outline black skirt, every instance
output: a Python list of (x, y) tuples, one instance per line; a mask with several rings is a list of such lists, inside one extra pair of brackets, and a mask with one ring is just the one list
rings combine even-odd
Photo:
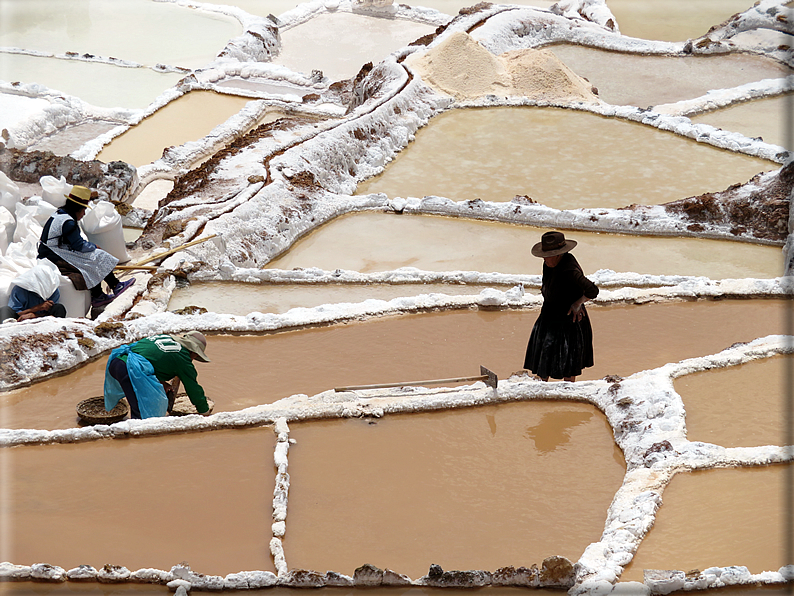
[(528, 344), (524, 364), (524, 368), (543, 378), (561, 379), (580, 375), (583, 369), (593, 366), (592, 328), (587, 313), (580, 322), (573, 322), (571, 314), (561, 318), (549, 316), (542, 311), (533, 327)]

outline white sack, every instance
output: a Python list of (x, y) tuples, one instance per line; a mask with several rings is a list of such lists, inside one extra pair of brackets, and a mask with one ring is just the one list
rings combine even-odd
[(15, 214), (17, 223), (14, 233), (14, 242), (22, 242), (30, 238), (37, 242), (40, 238), (44, 227), (36, 220), (37, 207), (34, 205), (28, 206), (20, 202), (16, 204)]
[(14, 278), (14, 274), (8, 271), (0, 270), (0, 306), (7, 306), (10, 295), (11, 285)]
[(25, 201), (28, 207), (35, 207), (33, 215), (37, 222), (42, 226), (44, 226), (50, 217), (57, 211), (57, 207), (37, 196), (32, 196)]
[(88, 210), (80, 222), (82, 228), (89, 240), (124, 263), (129, 260), (126, 250), (126, 245), (123, 234), (122, 220), (114, 205), (107, 201), (98, 201), (94, 207)]
[(5, 255), (8, 245), (13, 242), (13, 238), (16, 222), (14, 216), (4, 207), (0, 207), (0, 256)]
[(98, 201), (93, 208), (88, 208), (85, 215), (80, 222), (83, 229), (87, 234), (98, 234), (111, 231), (116, 227), (121, 225), (121, 216), (116, 210), (114, 205), (107, 201)]
[(46, 259), (40, 259), (36, 261), (35, 266), (20, 274), (13, 281), (11, 284), (33, 292), (46, 299), (53, 294), (60, 284), (60, 274), (58, 268), (50, 261)]
[(40, 184), (42, 188), (42, 198), (57, 208), (62, 207), (66, 202), (66, 197), (71, 191), (72, 185), (67, 182), (63, 175), (58, 179), (52, 176), (44, 176), (40, 178)]
[(37, 244), (37, 240), (26, 239), (25, 241), (11, 243), (8, 247), (5, 255), (0, 258), (0, 273), (4, 271), (11, 271), (14, 277), (18, 274), (35, 266), (36, 262)]
[(6, 207), (9, 211), (13, 213), (15, 204), (21, 200), (21, 194), (18, 185), (11, 180), (7, 175), (0, 171), (0, 206)]

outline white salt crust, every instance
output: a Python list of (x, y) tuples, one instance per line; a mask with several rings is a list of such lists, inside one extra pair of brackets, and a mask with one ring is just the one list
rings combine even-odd
[[(554, 210), (543, 205), (456, 200), (444, 197), (352, 196), (358, 182), (380, 172), (432, 117), (449, 108), (507, 105), (558, 106), (634, 121), (736, 152), (784, 164), (792, 159), (786, 149), (688, 120), (691, 115), (741, 102), (791, 92), (794, 77), (760, 81), (648, 110), (566, 98), (534, 100), (524, 97), (453, 97), (432, 89), (402, 58), (432, 51), (455, 33), (472, 29), (471, 37), (495, 55), (565, 41), (613, 51), (673, 55), (742, 52), (764, 55), (794, 67), (794, 55), (770, 31), (789, 37), (784, 20), (792, 22), (794, 11), (776, 0), (764, 0), (701, 38), (675, 44), (623, 37), (604, 0), (565, 0), (547, 10), (501, 4), (460, 18), (428, 46), (412, 46), (396, 52), (375, 67), (382, 80), (379, 93), (347, 114), (334, 103), (303, 104), (246, 89), (249, 105), (201, 140), (169, 149), (162, 159), (140, 169), (129, 200), (150, 180), (179, 176), (194, 162), (213, 153), (274, 107), (329, 119), (267, 136), (224, 161), (214, 175), (221, 197), (197, 195), (172, 203), (174, 220), (194, 217), (183, 233), (168, 240), (172, 246), (212, 233), (222, 235), (223, 244), (206, 243), (166, 260), (162, 268), (185, 268), (196, 281), (320, 283), (485, 283), (517, 286), (504, 292), (492, 288), (474, 296), (429, 295), (295, 309), (279, 315), (255, 313), (243, 317), (215, 314), (180, 316), (165, 312), (175, 280), (144, 290), (151, 276), (139, 275), (135, 291), (114, 302), (98, 320), (37, 321), (0, 326), (0, 346), (5, 350), (12, 342), (64, 331), (66, 339), (48, 348), (24, 350), (12, 363), (19, 379), (0, 379), (0, 389), (10, 389), (44, 378), (42, 364), (52, 367), (47, 374), (65, 372), (120, 345), (155, 333), (197, 330), (260, 333), (399, 313), (474, 307), (539, 308), (540, 297), (522, 293), (522, 286), (539, 287), (540, 276), (454, 272), (436, 273), (407, 268), (378, 274), (312, 269), (297, 271), (261, 270), (262, 266), (319, 225), (345, 213), (370, 209), (474, 218), (567, 229), (760, 241), (745, 235), (734, 236), (727, 227), (711, 226), (696, 234), (662, 208)], [(614, 382), (542, 383), (520, 376), (502, 380), (496, 392), (481, 383), (453, 389), (410, 388), (291, 396), (275, 403), (204, 417), (164, 418), (54, 431), (0, 429), (0, 447), (97, 440), (273, 424), (277, 433), (271, 550), (277, 573), (250, 570), (221, 577), (200, 575), (179, 564), (168, 571), (107, 566), (99, 571), (86, 565), (68, 571), (46, 564), (23, 566), (0, 562), (0, 580), (144, 582), (167, 584), (174, 589), (251, 589), (291, 583), (282, 542), (287, 520), (289, 421), (366, 416), (548, 398), (591, 403), (603, 411), (626, 458), (627, 474), (609, 509), (602, 538), (588, 547), (575, 565), (576, 579), (570, 594), (621, 594), (642, 585), (642, 594), (792, 581), (794, 566), (751, 575), (745, 567), (709, 568), (693, 579), (681, 573), (644, 585), (615, 583), (654, 521), (665, 485), (678, 472), (708, 468), (763, 465), (794, 460), (791, 446), (731, 448), (686, 440), (682, 402), (671, 383), (678, 376), (793, 352), (791, 336), (769, 336), (704, 357), (673, 363)], [(174, 99), (199, 88), (229, 93), (219, 84), (232, 78), (283, 82), (323, 95), (330, 85), (266, 62), (281, 46), (271, 21), (232, 7), (179, 0), (166, 0), (184, 6), (231, 15), (243, 24), (244, 33), (231, 41), (212, 64), (192, 72), (143, 110), (108, 110), (53, 92), (38, 84), (16, 85), (0, 82), (0, 105), (9, 98), (42, 102), (10, 127), (11, 144), (22, 148), (55, 131), (90, 119), (117, 122), (119, 126), (75, 151), (73, 157), (90, 160), (108, 142)], [(602, 270), (591, 276), (603, 289), (595, 304), (660, 302), (696, 298), (785, 296), (791, 292), (790, 278), (717, 280), (696, 277), (623, 274)], [(279, 17), (279, 29), (288, 29), (327, 11), (348, 11), (443, 25), (450, 17), (430, 9), (317, 1), (302, 4)], [(300, 172), (311, 172), (323, 190), (308, 194), (291, 181)], [(248, 182), (250, 176), (265, 176), (264, 158), (282, 152), (268, 162), (272, 183)], [(329, 585), (353, 585), (354, 579), (338, 574), (323, 580)], [(97, 324), (121, 321), (119, 330), (100, 331)], [(93, 58), (127, 68), (141, 66), (108, 58)], [(643, 420), (649, 427), (640, 434), (631, 420)], [(790, 262), (794, 240), (790, 235), (784, 250)], [(245, 238), (268, 237), (251, 247)], [(672, 450), (651, 449), (667, 440)], [(176, 71), (174, 67), (158, 64), (157, 71)], [(143, 298), (132, 308), (137, 293)]]

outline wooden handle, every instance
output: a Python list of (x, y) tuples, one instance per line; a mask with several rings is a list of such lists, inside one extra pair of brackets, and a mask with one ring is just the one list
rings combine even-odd
[(478, 375), (476, 376), (438, 379), (419, 381), (378, 384), (365, 385), (342, 387), (334, 388), (335, 392), (353, 391), (360, 390), (397, 387), (406, 386), (418, 386), (428, 384), (449, 383), (454, 382), (487, 380), (489, 375)]
[(159, 268), (156, 266), (146, 266), (124, 265), (118, 265), (113, 269), (120, 270), (142, 270), (155, 271)]
[(216, 237), (214, 233), (213, 235), (183, 244), (177, 247), (164, 252), (154, 255), (136, 263), (134, 266), (135, 267), (157, 260), (189, 247), (206, 241)]

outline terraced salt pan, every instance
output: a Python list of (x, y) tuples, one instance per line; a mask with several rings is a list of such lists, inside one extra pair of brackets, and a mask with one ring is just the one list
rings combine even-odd
[[(237, 96), (217, 93), (210, 91), (192, 91), (171, 102), (120, 136), (114, 139), (97, 155), (97, 159), (106, 163), (116, 160), (124, 161), (138, 167), (152, 162), (162, 157), (164, 148), (179, 145), (202, 138), (208, 134), (217, 126), (244, 108), (251, 99)], [(267, 112), (257, 123), (257, 125), (275, 120), (284, 115), (279, 109)]]
[(700, 97), (710, 90), (731, 88), (753, 82), (784, 77), (792, 74), (792, 69), (767, 58), (740, 54), (683, 57), (644, 55), (614, 52), (568, 44), (556, 44), (547, 47), (577, 74), (589, 80), (598, 90), (601, 99), (612, 105), (632, 105), (642, 108)]
[[(152, 595), (163, 596), (166, 590), (163, 586), (133, 583), (123, 584), (114, 584), (84, 583), (79, 586), (80, 596), (129, 596)], [(55, 584), (38, 582), (16, 582), (0, 584), (0, 594), (7, 596), (75, 596), (75, 585), (70, 583)], [(367, 587), (366, 596), (437, 596), (439, 589), (419, 586), (401, 588)], [(310, 592), (314, 596), (358, 596), (362, 589), (333, 587), (314, 589)], [(305, 593), (306, 589), (298, 588), (273, 587), (267, 589), (268, 596), (298, 596)], [(526, 596), (526, 588), (499, 587), (499, 596)], [(443, 588), (443, 594), (450, 596), (471, 596), (472, 590), (463, 588)], [(536, 596), (560, 596), (560, 590), (544, 589), (533, 589), (532, 594)], [(764, 590), (764, 596), (778, 596), (779, 592)]]
[(622, 35), (645, 39), (676, 42), (700, 37), (705, 34), (709, 28), (724, 21), (734, 14), (747, 10), (753, 4), (745, 0), (700, 0), (693, 2), (686, 0), (655, 0), (651, 2), (638, 2), (634, 0), (608, 0), (608, 7), (616, 18)]
[[(0, 54), (0, 80), (11, 82), (37, 83), (58, 92), (77, 97), (92, 105), (108, 108), (145, 108), (167, 89), (176, 84), (185, 74), (170, 72), (159, 72), (146, 68), (127, 68), (105, 63), (70, 60), (20, 54)], [(36, 5), (35, 1), (13, 4)], [(97, 80), (103, 81), (103, 85), (96, 85)]]
[(383, 192), (390, 197), (419, 197), (435, 195), (457, 200), (510, 201), (515, 195), (526, 195), (538, 202), (557, 209), (596, 208), (620, 208), (631, 204), (654, 205), (724, 189), (738, 181), (746, 181), (759, 172), (778, 168), (768, 161), (722, 150), (667, 132), (616, 118), (606, 118), (586, 112), (551, 108), (518, 107), (460, 110), (452, 110), (435, 117), (427, 126), (416, 133), (416, 140), (404, 150), (377, 176), (359, 184), (355, 194)]
[(87, 142), (109, 131), (119, 125), (117, 123), (96, 121), (93, 122), (89, 121), (65, 128), (49, 136), (43, 138), (37, 142), (29, 146), (28, 150), (50, 151), (56, 155), (66, 156)]
[(622, 576), (623, 580), (642, 581), (643, 569), (704, 570), (713, 566), (743, 565), (753, 573), (778, 569), (790, 562), (785, 560), (785, 478), (791, 464), (735, 469), (719, 469), (676, 474), (663, 494), (664, 504), (658, 511), (654, 526), (642, 542), (631, 564), (627, 566)]
[(166, 570), (186, 559), (196, 572), (223, 575), (245, 569), (273, 570), (269, 547), (274, 482), (273, 451), (276, 440), (271, 427), (257, 429), (81, 444), (2, 449), (0, 456), (13, 472), (6, 489), (10, 498), (4, 501), (4, 530), (8, 533), (0, 559), (25, 564), (47, 561), (69, 569), (85, 563), (99, 569), (107, 563), (121, 564), (133, 570), (150, 567)]
[[(412, 267), (432, 271), (464, 270), (468, 271), (541, 274), (542, 262), (529, 252), (546, 229), (470, 220), (427, 216), (402, 216), (365, 212), (338, 218), (308, 234), (293, 245), (288, 252), (267, 264), (268, 269), (284, 269), (316, 267), (330, 271), (342, 269), (364, 272), (393, 270), (402, 267)], [(776, 247), (702, 239), (614, 235), (570, 231), (566, 235), (580, 243), (573, 253), (587, 274), (603, 269), (626, 272), (707, 276), (712, 279), (737, 278), (772, 278), (782, 274), (782, 253)]]
[(597, 540), (603, 530), (604, 514), (623, 478), (626, 468), (605, 417), (589, 403), (531, 402), (430, 413), (390, 416), (376, 421), (354, 420), (317, 421), (290, 425), (290, 436), (298, 442), (290, 448), (290, 504), (284, 548), (289, 566), (319, 570), (333, 569), (349, 575), (364, 562), (392, 569), (413, 578), (422, 577), (433, 562), (445, 569), (495, 569), (508, 565), (529, 567), (552, 555), (563, 555), (574, 561), (589, 543)]
[(717, 110), (693, 116), (691, 120), (696, 123), (702, 123), (727, 130), (741, 133), (749, 137), (762, 137), (765, 142), (785, 147), (790, 142), (787, 136), (787, 111), (791, 110), (794, 102), (794, 95), (790, 94), (778, 97), (756, 100)]
[[(215, 403), (215, 412), (230, 411), (275, 401), (299, 392), (311, 396), (335, 387), (476, 375), (481, 364), (489, 367), (503, 379), (522, 368), (527, 341), (538, 310), (466, 310), (407, 315), (261, 336), (211, 336), (207, 353), (213, 362), (198, 365), (199, 381)], [(780, 332), (784, 311), (790, 304), (783, 300), (722, 300), (622, 306), (588, 307), (595, 335), (595, 367), (585, 370), (581, 379), (598, 379), (610, 374), (624, 376), (686, 358), (715, 353), (733, 344)], [(0, 394), (0, 428), (73, 428), (76, 424), (75, 405), (82, 399), (101, 394), (106, 360), (104, 356), (66, 375), (44, 381), (31, 386)]]
[(174, 188), (174, 181), (165, 179), (158, 179), (150, 182), (137, 194), (132, 203), (134, 207), (153, 211), (157, 209), (159, 201), (165, 197)]
[[(146, 0), (37, 0), (33, 2), (3, 2), (3, 27), (0, 31), (0, 47), (13, 47), (55, 54), (70, 52), (116, 58), (151, 66), (159, 63), (187, 68), (196, 68), (211, 62), (229, 40), (242, 32), (242, 27), (237, 20), (227, 15), (199, 10), (193, 10), (170, 3), (153, 2)], [(112, 86), (112, 81), (102, 80), (102, 84), (93, 87)], [(28, 82), (46, 82), (35, 78), (28, 78)]]
[(267, 17), (270, 14), (277, 16), (294, 8), (301, 3), (297, 0), (230, 0), (227, 4), (236, 6), (251, 14)]
[(676, 391), (681, 395), (686, 409), (687, 437), (691, 440), (717, 444), (728, 447), (749, 447), (765, 445), (786, 445), (786, 373), (794, 364), (791, 357), (782, 356), (748, 363), (730, 368), (701, 372), (677, 378), (674, 384)]
[[(454, 16), (463, 8), (473, 6), (471, 2), (464, 0), (415, 0), (410, 5), (416, 7), (423, 7), (432, 8), (449, 15)], [(548, 9), (554, 2), (550, 0), (523, 0), (510, 3), (525, 6), (530, 6)]]
[(286, 30), (279, 31), (283, 48), (272, 62), (309, 75), (314, 70), (321, 70), (332, 82), (354, 77), (366, 62), (377, 64), (392, 52), (435, 30), (435, 26), (396, 18), (385, 18), (340, 12), (319, 14), (306, 22)]
[(272, 313), (282, 313), (297, 307), (309, 308), (331, 303), (352, 302), (361, 302), (368, 299), (390, 300), (399, 297), (433, 293), (464, 295), (477, 295), (487, 286), (477, 285), (435, 284), (338, 284), (251, 284), (216, 282), (205, 282), (174, 290), (168, 305), (168, 310), (175, 311), (188, 306), (202, 307), (212, 312), (241, 315), (246, 315), (252, 312)]

